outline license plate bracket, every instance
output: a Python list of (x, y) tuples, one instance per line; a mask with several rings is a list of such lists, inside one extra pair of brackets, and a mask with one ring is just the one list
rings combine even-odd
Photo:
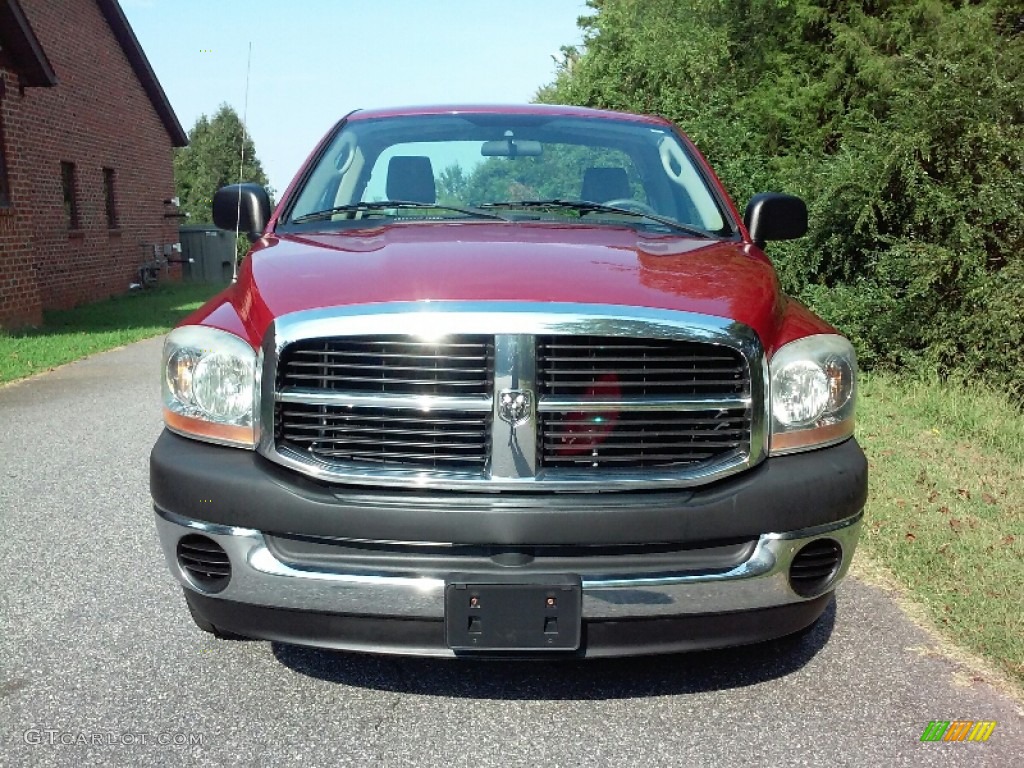
[(445, 598), (446, 640), (448, 647), (456, 651), (532, 652), (539, 651), (573, 651), (579, 649), (581, 637), (582, 587), (580, 576), (571, 574), (557, 574), (526, 577), (483, 574), (453, 574), (446, 579)]

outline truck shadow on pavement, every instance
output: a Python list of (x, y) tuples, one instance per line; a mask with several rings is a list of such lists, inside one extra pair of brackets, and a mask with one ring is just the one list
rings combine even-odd
[(356, 654), (274, 643), (271, 650), (279, 662), (300, 674), (343, 685), (384, 691), (444, 697), (485, 699), (570, 700), (616, 699), (694, 693), (743, 687), (782, 677), (803, 668), (826, 644), (834, 629), (837, 602), (833, 599), (819, 621), (809, 631), (763, 643), (728, 649), (626, 659), (568, 660), (534, 661), (426, 659)]

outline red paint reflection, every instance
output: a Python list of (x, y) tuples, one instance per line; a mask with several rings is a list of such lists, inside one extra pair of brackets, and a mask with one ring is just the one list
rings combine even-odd
[[(556, 452), (562, 455), (579, 455), (591, 452), (607, 439), (613, 432), (619, 417), (618, 411), (611, 410), (600, 412), (574, 412), (565, 414), (560, 424), (561, 438), (555, 446)], [(603, 373), (597, 377), (593, 385), (588, 388), (583, 398), (585, 400), (604, 398), (619, 399), (621, 394), (618, 378), (614, 373)]]

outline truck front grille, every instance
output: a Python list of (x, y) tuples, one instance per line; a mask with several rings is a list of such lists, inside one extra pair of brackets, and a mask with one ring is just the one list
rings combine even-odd
[[(658, 485), (679, 487), (707, 482), (748, 467), (763, 456), (765, 410), (762, 351), (751, 330), (709, 317), (707, 327), (686, 325), (674, 336), (670, 324), (624, 319), (616, 324), (575, 318), (563, 332), (543, 332), (556, 322), (498, 311), (498, 323), (491, 316), (434, 316), (420, 335), (371, 331), (387, 324), (375, 318), (349, 317), (333, 332), (264, 343), (263, 424), (274, 426), (261, 437), (260, 451), (269, 458), (325, 480), (368, 485), (434, 487), (468, 490), (618, 490)], [(401, 316), (404, 328), (418, 327), (414, 315)], [(456, 328), (480, 329), (488, 333), (450, 332)]]

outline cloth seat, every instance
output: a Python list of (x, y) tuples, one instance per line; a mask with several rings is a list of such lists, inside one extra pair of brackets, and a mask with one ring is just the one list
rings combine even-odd
[(430, 158), (425, 156), (395, 156), (389, 160), (386, 191), (389, 200), (404, 201), (432, 204), (436, 202), (436, 187)]
[(599, 203), (619, 199), (629, 199), (633, 197), (625, 168), (618, 167), (591, 167), (586, 169), (583, 179), (581, 194), (581, 199), (586, 201)]

